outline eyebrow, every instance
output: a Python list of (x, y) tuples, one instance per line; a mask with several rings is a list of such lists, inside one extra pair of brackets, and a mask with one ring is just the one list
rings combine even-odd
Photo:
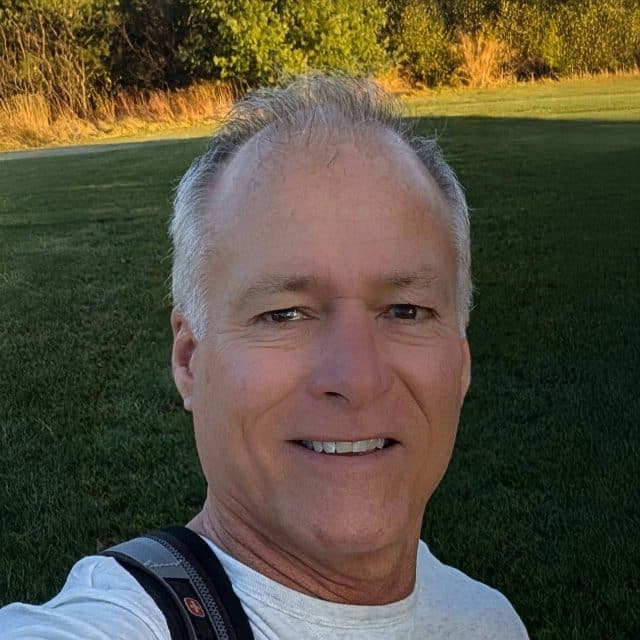
[(438, 279), (437, 273), (430, 266), (425, 266), (415, 271), (397, 271), (387, 276), (385, 276), (379, 280), (380, 284), (388, 288), (400, 289), (415, 288), (430, 288)]
[(294, 276), (283, 274), (267, 274), (262, 276), (250, 286), (242, 291), (238, 297), (236, 306), (243, 307), (254, 299), (270, 295), (288, 292), (305, 292), (317, 287), (321, 286), (322, 282), (320, 278), (313, 276)]
[[(308, 292), (314, 289), (328, 288), (330, 283), (326, 279), (311, 275), (294, 276), (286, 274), (264, 274), (248, 287), (241, 291), (237, 299), (236, 307), (244, 307), (256, 298), (285, 293), (300, 293)], [(427, 266), (414, 271), (395, 271), (374, 279), (373, 285), (387, 289), (430, 289), (438, 279), (437, 275), (431, 267)]]

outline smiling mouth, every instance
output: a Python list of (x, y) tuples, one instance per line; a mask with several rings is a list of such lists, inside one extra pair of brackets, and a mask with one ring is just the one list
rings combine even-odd
[(370, 454), (379, 450), (388, 448), (398, 443), (394, 439), (385, 438), (372, 439), (353, 441), (324, 441), (304, 440), (296, 441), (296, 443), (316, 453), (334, 455), (357, 455)]

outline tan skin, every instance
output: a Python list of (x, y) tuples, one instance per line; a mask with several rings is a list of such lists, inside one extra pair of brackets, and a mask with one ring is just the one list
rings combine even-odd
[[(456, 304), (456, 256), (444, 218), (449, 215), (438, 188), (409, 150), (390, 134), (373, 132), (356, 140), (347, 137), (315, 147), (295, 141), (273, 148), (263, 140), (250, 141), (234, 157), (213, 184), (208, 224), (216, 223), (216, 250), (206, 262), (208, 327), (205, 339), (198, 341), (180, 312), (172, 313), (174, 377), (187, 409), (193, 413), (196, 443), (209, 491), (203, 508), (189, 526), (250, 567), (288, 587), (328, 601), (372, 605), (397, 601), (410, 594), (415, 584), (416, 552), (425, 505), (443, 476), (451, 456), (461, 406), (469, 384), (470, 358), (467, 341), (460, 334)], [(356, 456), (335, 456), (308, 451), (300, 440), (354, 441), (381, 437), (393, 440), (391, 447)]]

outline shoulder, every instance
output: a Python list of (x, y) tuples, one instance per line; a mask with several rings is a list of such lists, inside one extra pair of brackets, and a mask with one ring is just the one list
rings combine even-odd
[(441, 633), (452, 633), (456, 637), (474, 638), (480, 640), (524, 640), (528, 638), (526, 630), (516, 611), (506, 597), (497, 590), (471, 578), (459, 570), (440, 562), (430, 551), (425, 543), (421, 541), (418, 552), (419, 615), (429, 619), (431, 623), (439, 625)]
[(2, 635), (6, 640), (54, 637), (60, 640), (88, 640), (108, 638), (115, 640), (135, 638), (142, 640), (169, 640), (169, 633), (164, 617), (151, 598), (140, 586), (135, 579), (112, 558), (100, 556), (88, 556), (76, 563), (71, 570), (63, 588), (54, 598), (42, 605), (15, 603), (0, 609), (0, 626), (7, 635)]

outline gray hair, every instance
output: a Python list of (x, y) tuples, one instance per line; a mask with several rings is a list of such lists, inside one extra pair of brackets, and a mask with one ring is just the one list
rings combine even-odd
[(463, 190), (454, 172), (445, 160), (435, 139), (411, 135), (401, 117), (398, 105), (392, 98), (371, 81), (335, 75), (312, 74), (299, 77), (284, 87), (258, 89), (237, 102), (210, 140), (208, 150), (191, 165), (176, 189), (170, 233), (173, 244), (172, 295), (175, 308), (185, 316), (198, 340), (203, 339), (207, 330), (206, 289), (203, 274), (207, 252), (201, 231), (201, 221), (206, 214), (213, 178), (237, 151), (247, 142), (259, 134), (273, 135), (301, 133), (321, 128), (326, 131), (356, 131), (373, 129), (394, 134), (412, 150), (438, 185), (450, 210), (450, 226), (457, 255), (457, 287), (456, 302), (460, 334), (465, 334), (472, 298), (469, 215)]

